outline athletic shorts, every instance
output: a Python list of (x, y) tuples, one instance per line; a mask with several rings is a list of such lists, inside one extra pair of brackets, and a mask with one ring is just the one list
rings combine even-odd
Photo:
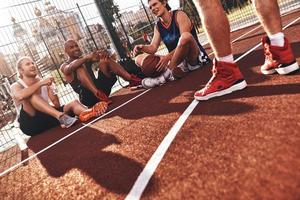
[[(98, 78), (96, 79), (94, 79), (94, 83), (97, 88), (102, 90), (107, 96), (109, 96), (111, 92), (111, 90), (113, 86), (116, 82), (117, 80), (116, 76), (112, 74), (111, 77), (108, 77), (104, 75), (100, 70), (98, 73)], [(86, 89), (83, 87), (82, 86), (79, 94), (79, 98), (81, 103), (88, 107), (92, 107), (93, 106), (97, 103), (99, 102), (99, 100), (90, 90)]]
[[(60, 124), (58, 120), (55, 118), (47, 114), (42, 112), (36, 111), (36, 114), (33, 116), (29, 115), (26, 111), (23, 110), (23, 106), (22, 109), (21, 109), (18, 121), (20, 125), (20, 128), (24, 134), (31, 136), (37, 135), (47, 130), (57, 126)], [(61, 106), (58, 110), (62, 112), (63, 112), (63, 106)]]

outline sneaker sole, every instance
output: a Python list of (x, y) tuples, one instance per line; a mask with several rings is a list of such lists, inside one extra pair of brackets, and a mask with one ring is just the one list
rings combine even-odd
[(275, 69), (277, 73), (281, 75), (285, 75), (295, 71), (299, 69), (299, 66), (297, 62), (294, 63), (288, 66), (281, 68), (277, 68)]
[(61, 125), (61, 128), (68, 128), (72, 126), (77, 120), (78, 119), (74, 119), (71, 124), (67, 125), (69, 126)]
[(232, 93), (232, 92), (244, 89), (244, 88), (248, 86), (247, 85), (246, 81), (245, 80), (228, 88), (224, 90), (218, 92), (212, 93), (208, 95), (203, 97), (199, 97), (195, 95), (194, 96), (195, 99), (199, 101), (203, 101), (208, 100), (215, 97), (221, 96)]
[(261, 69), (262, 74), (266, 75), (270, 75), (276, 73), (276, 72), (281, 75), (285, 75), (295, 71), (299, 69), (299, 66), (297, 62), (294, 63), (288, 66), (280, 68), (280, 67), (275, 69), (267, 70), (265, 70)]
[(146, 78), (144, 79), (143, 79), (141, 83), (142, 87), (146, 89), (150, 89), (156, 87), (157, 87), (164, 84), (165, 82), (166, 84), (166, 81), (162, 82), (158, 85), (153, 87), (148, 87), (145, 83), (145, 82), (147, 78)]
[(136, 86), (132, 86), (130, 87), (129, 85), (129, 89), (133, 91), (136, 90), (144, 88), (142, 84), (140, 85)]
[(276, 70), (274, 69), (269, 70), (265, 70), (261, 69), (261, 73), (265, 75), (270, 75), (276, 73)]

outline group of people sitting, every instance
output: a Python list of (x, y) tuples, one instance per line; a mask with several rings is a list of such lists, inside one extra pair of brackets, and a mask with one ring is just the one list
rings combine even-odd
[[(154, 34), (150, 44), (135, 46), (133, 52), (136, 57), (136, 73), (128, 71), (105, 51), (96, 51), (89, 54), (83, 55), (76, 41), (71, 39), (65, 42), (64, 47), (69, 59), (59, 67), (66, 80), (79, 96), (79, 101), (75, 100), (61, 107), (57, 94), (53, 89), (53, 77), (39, 78), (36, 65), (30, 57), (23, 57), (16, 61), (20, 79), (11, 86), (12, 96), (18, 111), (18, 120), (20, 124), (20, 128), (25, 134), (33, 136), (60, 124), (63, 127), (68, 128), (76, 122), (78, 117), (80, 121), (86, 121), (104, 114), (111, 101), (109, 97), (112, 87), (116, 82), (118, 76), (129, 82), (129, 87), (137, 87), (141, 85), (145, 88), (152, 88), (174, 80), (182, 78), (190, 72), (210, 63), (211, 61), (199, 41), (194, 27), (186, 13), (180, 10), (171, 10), (167, 0), (148, 0), (149, 8), (158, 19), (154, 29)], [(230, 46), (228, 21), (219, 0), (207, 1), (195, 0), (210, 42), (216, 56), (213, 65), (213, 76), (205, 87), (194, 94), (196, 100), (205, 100), (239, 90), (244, 89), (247, 85), (239, 69), (233, 60)], [(279, 21), (279, 34), (264, 38), (263, 42), (266, 54), (266, 61), (260, 70), (265, 74), (277, 73), (282, 74), (287, 74), (299, 68), (287, 40), (283, 38), (281, 26)], [(155, 66), (150, 66), (157, 76), (143, 73), (143, 61), (149, 55), (155, 55), (162, 41), (168, 49), (168, 55), (158, 56), (159, 60)], [(266, 0), (270, 5), (258, 5), (267, 8), (272, 5), (270, 9), (279, 12), (277, 3), (273, 0)], [(96, 62), (98, 69), (96, 76), (92, 67)], [(223, 24), (218, 24), (210, 19), (214, 19)], [(263, 23), (265, 14), (260, 16)], [(215, 16), (215, 18), (208, 19), (208, 16)], [(216, 32), (218, 26), (221, 32)], [(277, 14), (271, 13), (278, 18)], [(220, 40), (220, 35), (224, 36)]]

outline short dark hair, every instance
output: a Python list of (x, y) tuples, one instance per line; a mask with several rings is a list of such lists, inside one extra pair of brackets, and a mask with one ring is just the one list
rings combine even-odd
[[(169, 1), (167, 0), (158, 0), (162, 3), (165, 1), (166, 3), (166, 7), (169, 12), (171, 10), (171, 8), (167, 2)], [(148, 0), (148, 4), (149, 2), (151, 0)]]

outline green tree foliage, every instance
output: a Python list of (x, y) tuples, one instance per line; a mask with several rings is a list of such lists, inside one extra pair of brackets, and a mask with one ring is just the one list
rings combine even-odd
[(193, 0), (180, 0), (180, 6), (183, 10), (190, 18), (192, 22), (197, 28), (201, 27), (201, 21), (198, 13), (194, 3), (193, 4)]
[(251, 3), (251, 0), (222, 0), (222, 4), (224, 8), (227, 13), (233, 9), (237, 8), (241, 8), (250, 3)]

